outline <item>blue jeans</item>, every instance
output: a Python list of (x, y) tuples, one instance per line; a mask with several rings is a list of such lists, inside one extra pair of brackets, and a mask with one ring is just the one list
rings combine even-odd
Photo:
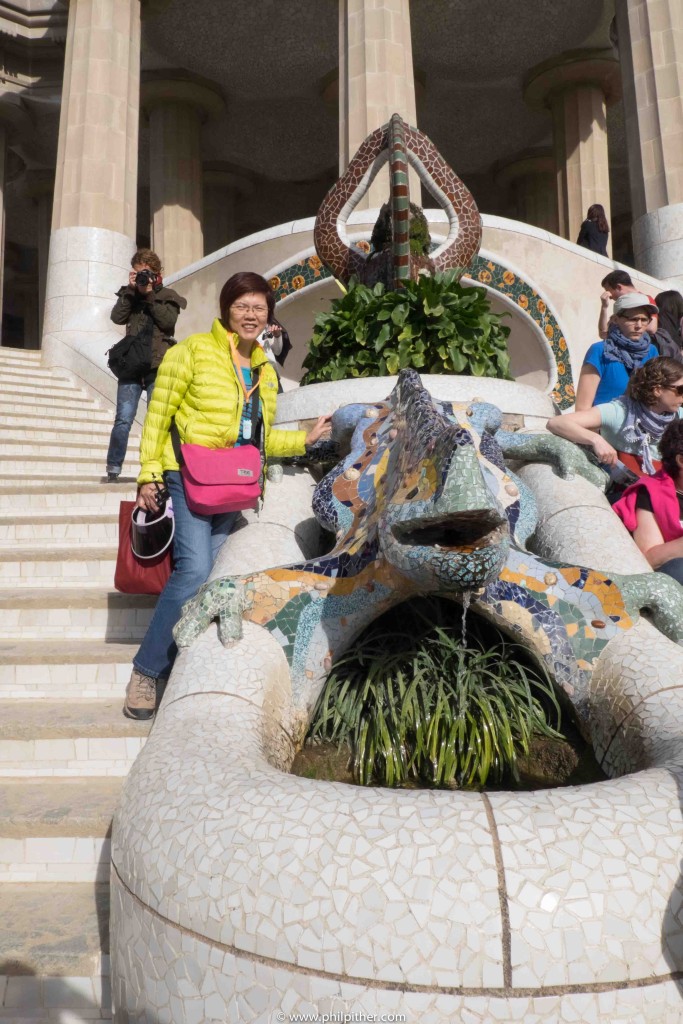
[(147, 632), (133, 661), (134, 667), (143, 674), (155, 678), (168, 677), (177, 653), (172, 631), (180, 616), (182, 607), (208, 578), (219, 550), (233, 528), (240, 512), (231, 512), (207, 516), (192, 512), (188, 508), (181, 476), (177, 470), (165, 473), (165, 482), (171, 496), (174, 511), (175, 527), (173, 546), (174, 569), (160, 596)]
[(657, 571), (666, 574), (678, 582), (678, 583), (683, 585), (683, 558), (679, 557), (668, 561), (659, 567)]
[(120, 473), (126, 456), (129, 435), (137, 410), (142, 391), (146, 391), (148, 404), (150, 402), (156, 376), (156, 369), (147, 374), (143, 381), (119, 381), (117, 389), (117, 403), (115, 419), (111, 434), (107, 456), (107, 472)]

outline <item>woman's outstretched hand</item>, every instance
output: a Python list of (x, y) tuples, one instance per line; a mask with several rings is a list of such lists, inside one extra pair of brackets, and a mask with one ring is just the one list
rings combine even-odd
[(157, 512), (159, 508), (157, 497), (158, 492), (157, 485), (153, 482), (142, 484), (139, 488), (136, 501), (136, 506), (145, 509), (150, 512)]
[(332, 414), (327, 414), (319, 417), (314, 427), (308, 433), (305, 438), (305, 444), (307, 447), (312, 445), (317, 441), (321, 439), (329, 439), (331, 432), (331, 422)]
[(599, 435), (596, 435), (595, 439), (590, 443), (596, 456), (601, 463), (605, 465), (615, 465), (618, 460), (618, 455), (613, 446)]

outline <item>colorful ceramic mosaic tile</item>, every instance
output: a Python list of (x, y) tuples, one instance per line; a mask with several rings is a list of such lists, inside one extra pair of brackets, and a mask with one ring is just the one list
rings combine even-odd
[(488, 403), (457, 404), (434, 401), (414, 371), (404, 369), (386, 402), (342, 408), (333, 418), (333, 439), (347, 455), (320, 481), (314, 493), (313, 510), (319, 523), (337, 537), (333, 550), (319, 558), (205, 585), (187, 607), (175, 634), (180, 647), (189, 645), (214, 616), (223, 619), (222, 637), (235, 638), (242, 617), (268, 629), (281, 646), (291, 667), (294, 705), (310, 713), (333, 661), (342, 654), (371, 620), (411, 596), (430, 592), (471, 602), (471, 608), (500, 625), (545, 664), (552, 677), (586, 718), (589, 677), (603, 648), (617, 633), (630, 630), (646, 605), (658, 626), (676, 641), (683, 641), (683, 593), (674, 581), (655, 573), (637, 577), (615, 577), (583, 567), (545, 561), (524, 548), (537, 522), (534, 498), (504, 463), (507, 451), (517, 460), (550, 462), (561, 474), (578, 473), (599, 484), (604, 477), (577, 446), (549, 434), (517, 435), (501, 430), (501, 411)]
[[(552, 351), (556, 369), (556, 377), (551, 394), (562, 410), (572, 406), (575, 400), (573, 378), (567, 344), (554, 313), (534, 288), (519, 275), (506, 268), (502, 263), (477, 255), (472, 258), (470, 270), (463, 280), (465, 285), (470, 278), (473, 283), (485, 285), (515, 302), (519, 308), (543, 333)], [(291, 295), (321, 280), (332, 276), (317, 255), (310, 255), (283, 269), (269, 280), (278, 302)]]

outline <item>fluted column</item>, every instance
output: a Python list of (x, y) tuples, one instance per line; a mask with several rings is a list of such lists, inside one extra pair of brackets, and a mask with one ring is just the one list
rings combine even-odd
[(589, 206), (602, 203), (609, 221), (610, 212), (609, 171), (606, 108), (608, 103), (619, 97), (619, 77), (618, 64), (610, 51), (570, 51), (532, 68), (525, 78), (525, 99), (532, 107), (549, 109), (552, 115), (553, 143), (556, 166), (556, 179), (559, 233), (573, 242), (576, 238)]
[(137, 151), (139, 94), (140, 0), (70, 0), (52, 226), (57, 229), (75, 226), (106, 229), (134, 237), (137, 182)]
[(116, 340), (109, 317), (115, 291), (127, 278), (130, 257), (135, 247), (137, 184), (140, 60), (140, 0), (70, 0), (64, 69), (57, 161), (43, 327), (43, 362), (72, 368), (105, 394), (113, 396), (116, 383), (106, 369), (106, 349)]
[(499, 165), (494, 172), (497, 186), (509, 188), (515, 217), (523, 222), (554, 233), (558, 233), (558, 217), (555, 161), (551, 152), (545, 150), (537, 152), (531, 151), (524, 153), (507, 163)]
[(253, 193), (254, 183), (243, 173), (224, 162), (216, 161), (203, 164), (203, 221), (204, 253), (209, 254), (226, 246), (237, 237), (236, 224), (236, 207), (239, 200)]
[(201, 127), (209, 116), (222, 114), (224, 103), (218, 90), (209, 84), (182, 73), (146, 76), (143, 85), (143, 104), (150, 122), (150, 193), (152, 246), (162, 259), (166, 273), (172, 273), (202, 258), (204, 254), (203, 225), (203, 191), (201, 149)]
[[(3, 311), (4, 287), (5, 243), (5, 177), (7, 149), (7, 139), (5, 127), (0, 123), (0, 325), (2, 325)], [(0, 336), (0, 344), (3, 342)]]
[[(30, 137), (35, 129), (33, 122), (20, 95), (7, 91), (0, 96), (0, 325), (2, 324), (5, 269), (5, 191), (8, 181), (13, 179), (8, 174), (9, 147), (14, 142)], [(23, 169), (23, 162), (19, 161), (20, 165)], [(2, 340), (0, 335), (0, 345)]]
[(618, 45), (623, 79), (624, 105), (632, 207), (634, 220), (633, 231), (635, 261), (638, 268), (654, 276), (666, 279), (676, 288), (683, 289), (683, 5), (680, 0), (617, 0)]
[[(416, 124), (415, 88), (413, 67), (409, 0), (339, 0), (339, 138), (340, 174), (345, 170), (349, 162), (367, 135), (389, 120), (393, 113), (399, 113), (411, 126)], [(362, 208), (379, 206), (388, 199), (389, 190), (385, 172), (380, 173), (361, 203)], [(413, 201), (420, 203), (420, 179), (411, 171), (410, 190)]]
[(37, 222), (38, 278), (38, 300), (37, 307), (38, 329), (37, 335), (39, 339), (42, 333), (48, 263), (53, 200), (55, 177), (54, 172), (48, 169), (34, 169), (27, 172), (27, 191), (36, 206)]

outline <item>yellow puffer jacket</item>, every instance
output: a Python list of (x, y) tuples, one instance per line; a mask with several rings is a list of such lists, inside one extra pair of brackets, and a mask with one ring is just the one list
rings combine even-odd
[[(243, 394), (231, 356), (229, 334), (217, 318), (213, 323), (211, 333), (192, 335), (168, 351), (159, 367), (149, 408), (144, 423), (140, 449), (141, 471), (138, 478), (138, 485), (160, 479), (164, 471), (178, 470), (170, 436), (170, 427), (174, 416), (181, 442), (213, 448), (232, 447), (237, 439), (243, 405)], [(271, 429), (275, 416), (278, 381), (276, 372), (259, 346), (255, 344), (251, 360), (252, 369), (260, 368), (259, 396), (262, 404), (266, 454), (277, 458), (303, 454), (306, 432)]]

